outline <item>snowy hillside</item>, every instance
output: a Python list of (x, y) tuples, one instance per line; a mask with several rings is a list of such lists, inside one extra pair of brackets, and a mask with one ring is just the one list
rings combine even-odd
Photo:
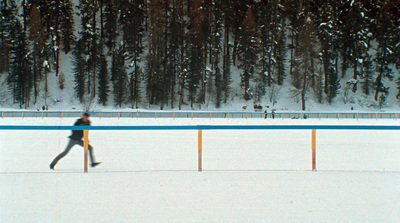
[[(323, 2), (317, 1), (259, 1), (252, 0), (240, 1), (199, 0), (192, 3), (159, 0), (155, 1), (100, 1), (95, 4), (86, 0), (69, 0), (49, 3), (33, 0), (6, 0), (1, 3), (1, 42), (2, 52), (0, 56), (0, 110), (12, 110), (17, 109), (40, 110), (44, 104), (52, 111), (79, 110), (99, 111), (120, 110), (151, 110), (254, 111), (254, 105), (261, 105), (265, 109), (283, 111), (346, 111), (352, 109), (359, 111), (398, 111), (400, 107), (398, 96), (400, 80), (400, 7), (392, 2), (380, 1), (372, 3), (364, 0)], [(59, 49), (59, 72), (56, 73), (57, 59), (55, 50)], [(43, 68), (43, 64), (48, 64), (50, 69)], [(21, 29), (21, 33), (12, 31)]]

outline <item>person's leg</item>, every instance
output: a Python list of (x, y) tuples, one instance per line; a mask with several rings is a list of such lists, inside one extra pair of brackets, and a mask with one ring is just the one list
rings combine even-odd
[(75, 140), (70, 139), (70, 140), (65, 150), (61, 153), (54, 159), (50, 165), (51, 168), (53, 169), (56, 164), (57, 164), (59, 160), (66, 156), (72, 147), (76, 144), (77, 144), (77, 141)]
[[(88, 144), (88, 148), (89, 154), (91, 164), (92, 166), (95, 162), (96, 163), (94, 155), (93, 148), (90, 144)], [(78, 145), (82, 146), (83, 147), (84, 147), (82, 139), (81, 141), (79, 141)]]

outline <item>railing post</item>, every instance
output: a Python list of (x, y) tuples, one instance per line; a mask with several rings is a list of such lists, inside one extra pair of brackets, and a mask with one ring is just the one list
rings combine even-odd
[(2, 111), (2, 118), (4, 118), (3, 113)]
[(155, 112), (155, 119), (157, 119), (157, 112)]
[(316, 131), (314, 128), (312, 131), (312, 171), (316, 171)]
[(87, 173), (88, 171), (88, 140), (89, 142), (88, 137), (88, 130), (83, 130), (84, 132), (84, 172)]
[(118, 119), (120, 119), (120, 112), (118, 112)]
[(198, 131), (198, 171), (201, 172), (202, 172), (202, 131), (200, 128)]

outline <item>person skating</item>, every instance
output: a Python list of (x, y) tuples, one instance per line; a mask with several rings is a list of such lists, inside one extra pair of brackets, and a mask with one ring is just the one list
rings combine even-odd
[[(59, 160), (66, 156), (73, 146), (78, 145), (82, 147), (84, 146), (82, 138), (83, 138), (83, 130), (72, 130), (72, 134), (69, 136), (70, 140), (65, 150), (61, 153), (52, 161), (50, 165), (50, 169), (54, 170), (55, 165), (57, 164)], [(74, 126), (90, 126), (91, 123), (89, 119), (89, 114), (85, 113), (82, 117), (75, 122)], [(91, 166), (94, 167), (100, 164), (100, 162), (96, 162), (95, 159), (93, 151), (93, 148), (89, 143), (88, 148), (91, 164)]]

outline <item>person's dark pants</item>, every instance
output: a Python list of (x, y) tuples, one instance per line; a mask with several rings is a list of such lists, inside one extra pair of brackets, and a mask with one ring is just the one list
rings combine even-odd
[[(64, 151), (57, 156), (52, 162), (51, 165), (54, 166), (58, 163), (57, 162), (65, 156), (66, 156), (73, 146), (78, 145), (82, 147), (84, 146), (82, 140), (78, 140), (70, 139), (69, 143)], [(89, 155), (91, 164), (92, 164), (96, 161), (95, 160), (93, 152), (93, 148), (89, 143), (88, 147)]]

